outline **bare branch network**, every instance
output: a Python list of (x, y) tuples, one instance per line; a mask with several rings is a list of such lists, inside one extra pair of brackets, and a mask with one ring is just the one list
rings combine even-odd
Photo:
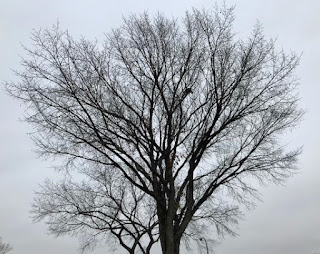
[(12, 250), (14, 249), (12, 247), (9, 243), (5, 243), (2, 241), (2, 237), (0, 237), (0, 254), (5, 254), (11, 251)]
[(29, 110), (25, 120), (34, 126), (35, 131), (32, 135), (42, 155), (64, 158), (66, 163), (61, 167), (69, 172), (73, 169), (82, 174), (81, 182), (71, 177), (59, 183), (45, 182), (37, 195), (33, 208), (35, 220), (45, 219), (54, 235), (70, 234), (80, 236), (83, 250), (92, 248), (100, 240), (118, 243), (130, 253), (150, 253), (152, 246), (159, 241), (164, 254), (178, 254), (182, 241), (187, 247), (195, 240), (203, 251), (216, 240), (219, 235), (233, 234), (232, 225), (236, 223), (241, 215), (238, 204), (249, 204), (257, 194), (253, 184), (257, 178), (261, 183), (282, 182), (295, 171), (295, 164), (300, 150), (287, 151), (280, 141), (281, 135), (296, 126), (303, 113), (297, 106), (296, 80), (294, 72), (299, 60), (297, 55), (275, 50), (275, 40), (266, 40), (259, 25), (254, 28), (251, 37), (245, 40), (237, 39), (232, 31), (233, 8), (216, 8), (209, 11), (195, 9), (187, 13), (181, 21), (167, 18), (160, 14), (151, 18), (148, 14), (134, 15), (124, 20), (124, 25), (108, 34), (103, 45), (83, 39), (75, 40), (65, 31), (55, 27), (33, 33), (33, 48), (25, 48), (30, 56), (22, 62), (25, 71), (18, 73), (19, 82), (7, 83), (9, 93), (27, 104)]

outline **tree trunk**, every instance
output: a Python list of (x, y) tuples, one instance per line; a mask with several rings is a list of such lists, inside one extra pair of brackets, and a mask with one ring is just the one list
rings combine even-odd
[(179, 239), (175, 239), (174, 246), (174, 254), (179, 254), (180, 252), (180, 244), (181, 238)]
[(159, 209), (158, 212), (159, 226), (160, 236), (160, 240), (162, 251), (163, 254), (179, 254), (180, 250), (180, 245), (181, 237), (178, 237), (175, 233), (173, 219), (170, 213), (166, 212), (162, 209)]
[(166, 248), (162, 248), (162, 253), (165, 254), (179, 254), (180, 252), (180, 244), (181, 238), (177, 239), (177, 237), (175, 237), (173, 230), (168, 230), (166, 233), (166, 241), (164, 245), (162, 244), (160, 245), (165, 247)]

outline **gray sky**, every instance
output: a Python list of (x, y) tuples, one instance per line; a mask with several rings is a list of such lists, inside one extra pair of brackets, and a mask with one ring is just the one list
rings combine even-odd
[[(299, 0), (242, 0), (236, 2), (236, 14), (235, 29), (240, 35), (249, 33), (256, 20), (260, 20), (265, 29), (265, 34), (270, 37), (277, 37), (277, 45), (287, 51), (291, 50), (303, 54), (297, 74), (301, 79), (300, 94), (302, 98), (300, 104), (308, 111), (301, 126), (287, 137), (292, 146), (304, 145), (304, 151), (300, 159), (301, 172), (287, 181), (286, 186), (271, 186), (261, 189), (263, 203), (257, 203), (257, 208), (246, 213), (246, 219), (240, 223), (237, 231), (240, 235), (235, 238), (227, 238), (216, 249), (217, 254), (281, 254), (285, 253), (296, 254), (313, 254), (320, 251), (320, 170), (318, 163), (320, 156), (320, 137), (319, 133), (320, 119), (320, 67), (320, 0)], [(27, 133), (32, 131), (29, 126), (17, 120), (23, 115), (23, 110), (18, 101), (13, 101), (0, 89), (0, 234), (5, 242), (10, 242), (14, 247), (13, 254), (56, 254), (60, 253), (77, 254), (77, 240), (69, 238), (54, 238), (48, 235), (44, 223), (33, 224), (28, 216), (35, 189), (46, 178), (57, 177), (50, 167), (51, 161), (40, 161), (32, 151), (34, 147)], [(215, 2), (202, 0), (164, 0), (160, 1), (140, 0), (121, 0), (117, 1), (95, 0), (70, 0), (66, 1), (58, 0), (24, 0), (0, 0), (0, 80), (16, 80), (10, 68), (19, 70), (19, 56), (24, 54), (20, 44), (30, 45), (29, 35), (33, 28), (47, 27), (60, 21), (62, 27), (68, 29), (74, 36), (83, 35), (88, 38), (102, 38), (104, 33), (121, 24), (122, 16), (147, 10), (151, 13), (159, 11), (172, 16), (179, 16), (192, 7), (209, 7)], [(93, 254), (107, 253), (104, 248), (94, 250)], [(235, 0), (225, 2), (234, 5)]]

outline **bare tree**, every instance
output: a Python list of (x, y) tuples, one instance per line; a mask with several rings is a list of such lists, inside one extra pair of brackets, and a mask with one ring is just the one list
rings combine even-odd
[(5, 254), (14, 249), (12, 247), (9, 243), (3, 243), (2, 241), (2, 237), (0, 237), (0, 254)]
[(215, 8), (209, 11), (195, 9), (187, 13), (181, 21), (167, 18), (160, 14), (153, 18), (146, 14), (132, 16), (124, 20), (124, 25), (108, 34), (103, 45), (83, 39), (75, 40), (66, 32), (57, 27), (33, 33), (34, 47), (26, 49), (30, 57), (22, 61), (24, 70), (18, 73), (20, 82), (6, 83), (9, 93), (27, 104), (29, 110), (25, 120), (36, 128), (32, 135), (41, 155), (66, 159), (60, 169), (68, 172), (66, 179), (59, 183), (46, 182), (37, 196), (33, 208), (34, 218), (47, 221), (51, 233), (55, 235), (71, 234), (81, 238), (83, 251), (101, 240), (120, 243), (129, 253), (149, 253), (153, 244), (160, 241), (163, 254), (179, 254), (181, 243), (188, 247), (191, 241), (196, 241), (204, 251), (217, 237), (226, 234), (234, 234), (232, 227), (241, 215), (239, 204), (250, 205), (257, 193), (255, 183), (282, 182), (296, 170), (295, 164), (300, 150), (287, 151), (280, 136), (298, 123), (303, 112), (297, 108), (297, 81), (293, 73), (299, 61), (297, 55), (275, 50), (275, 40), (265, 40), (260, 24), (255, 26), (250, 38), (242, 40), (232, 32), (233, 8)]

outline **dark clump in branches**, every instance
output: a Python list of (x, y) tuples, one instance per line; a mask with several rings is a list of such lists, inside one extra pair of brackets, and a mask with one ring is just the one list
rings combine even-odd
[(59, 183), (46, 182), (37, 196), (33, 208), (35, 220), (45, 219), (54, 235), (72, 234), (81, 237), (83, 249), (91, 248), (99, 240), (117, 242), (130, 253), (150, 253), (152, 245), (160, 240), (163, 254), (178, 254), (182, 241), (188, 248), (190, 241), (195, 241), (204, 250), (216, 239), (217, 235), (234, 234), (232, 227), (238, 220), (241, 214), (237, 204), (249, 204), (256, 195), (255, 179), (262, 183), (283, 181), (293, 173), (299, 150), (287, 151), (280, 141), (281, 134), (298, 124), (302, 111), (297, 108), (296, 81), (294, 71), (298, 63), (298, 56), (275, 50), (274, 40), (265, 40), (259, 25), (254, 28), (251, 37), (245, 40), (236, 39), (232, 31), (233, 9), (216, 8), (211, 11), (193, 10), (187, 13), (181, 22), (158, 15), (152, 19), (146, 14), (134, 16), (124, 20), (124, 25), (108, 34), (103, 45), (91, 42), (84, 39), (74, 40), (68, 33), (56, 28), (33, 33), (34, 48), (27, 48), (30, 57), (22, 62), (25, 71), (18, 73), (20, 81), (6, 84), (10, 94), (26, 103), (29, 109), (26, 120), (36, 128), (33, 137), (42, 155), (64, 158), (66, 163), (61, 167), (69, 172), (74, 169), (83, 176), (81, 181), (75, 181), (80, 177), (69, 178)]

